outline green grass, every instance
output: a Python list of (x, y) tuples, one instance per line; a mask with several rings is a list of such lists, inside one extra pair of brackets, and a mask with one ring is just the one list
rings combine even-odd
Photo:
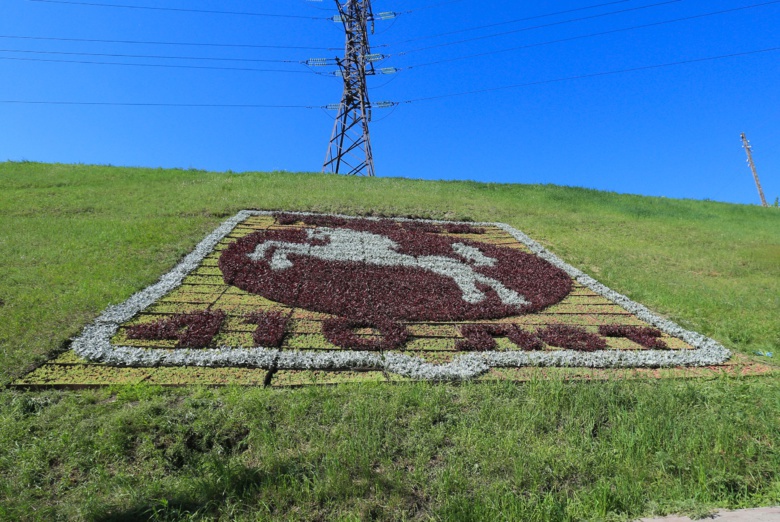
[(328, 519), (567, 520), (635, 517), (652, 511), (703, 510), (712, 505), (735, 507), (780, 501), (777, 410), (780, 406), (780, 388), (776, 382), (725, 379), (713, 381), (606, 382), (597, 384), (537, 381), (522, 385), (503, 383), (491, 385), (370, 384), (276, 390), (235, 388), (212, 390), (197, 388), (171, 390), (143, 387), (70, 393), (4, 394), (0, 396), (0, 443), (5, 450), (0, 466), (6, 480), (0, 491), (0, 519), (54, 519), (118, 520), (199, 518), (324, 520)]
[[(659, 381), (489, 383), (458, 386), (407, 383), (392, 385), (360, 384), (287, 390), (130, 387), (78, 392), (0, 392), (0, 520), (259, 519), (337, 519), (546, 520), (624, 518), (673, 511), (701, 512), (713, 506), (732, 507), (780, 503), (779, 388), (775, 378), (725, 378), (712, 381)], [(511, 185), (356, 178), (288, 173), (225, 174), (191, 171), (2, 162), (0, 174), (0, 385), (8, 382), (55, 352), (103, 309), (155, 281), (228, 215), (244, 208), (326, 211), (506, 222), (528, 233), (567, 261), (647, 306), (740, 352), (780, 351), (780, 210), (709, 202), (650, 198), (547, 185)]]

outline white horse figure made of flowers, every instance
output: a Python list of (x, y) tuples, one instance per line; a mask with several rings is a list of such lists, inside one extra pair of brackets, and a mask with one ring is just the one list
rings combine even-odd
[(460, 243), (453, 243), (452, 248), (455, 254), (466, 260), (442, 256), (414, 256), (398, 252), (399, 245), (388, 237), (368, 232), (337, 228), (322, 227), (307, 230), (308, 243), (296, 243), (271, 240), (257, 245), (254, 251), (246, 255), (254, 261), (264, 260), (269, 250), (273, 250), (269, 264), (272, 270), (284, 270), (293, 266), (292, 261), (287, 257), (291, 254), (311, 257), (328, 261), (360, 262), (377, 266), (401, 266), (423, 269), (452, 279), (461, 290), (463, 300), (473, 305), (486, 299), (485, 294), (477, 288), (476, 284), (481, 283), (493, 289), (504, 304), (508, 305), (521, 306), (530, 304), (524, 297), (495, 279), (476, 272), (470, 262), (475, 266), (494, 266), (497, 260), (484, 255), (478, 248)]

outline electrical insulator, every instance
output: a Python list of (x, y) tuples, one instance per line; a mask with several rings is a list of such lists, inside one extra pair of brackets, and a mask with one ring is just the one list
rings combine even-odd
[(305, 64), (309, 66), (324, 66), (328, 65), (328, 59), (326, 58), (313, 58), (306, 60)]

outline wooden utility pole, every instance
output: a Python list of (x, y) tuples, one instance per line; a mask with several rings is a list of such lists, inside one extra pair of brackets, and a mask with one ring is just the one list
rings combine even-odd
[(743, 146), (746, 151), (747, 157), (747, 161), (749, 165), (753, 175), (759, 194), (761, 201), (763, 207), (768, 207), (759, 179), (753, 160), (752, 155), (751, 147), (744, 133), (741, 133), (741, 139), (743, 143)]

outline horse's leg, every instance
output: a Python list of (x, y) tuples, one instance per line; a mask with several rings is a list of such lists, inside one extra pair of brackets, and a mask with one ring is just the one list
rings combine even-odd
[(469, 261), (471, 261), (477, 266), (494, 266), (497, 260), (484, 255), (478, 248), (466, 245), (462, 243), (454, 243), (452, 246), (453, 251), (458, 255)]
[(254, 261), (264, 259), (267, 252), (271, 247), (281, 246), (283, 244), (277, 241), (269, 241), (264, 243), (258, 244), (255, 249), (252, 253), (248, 254), (248, 257)]
[(486, 295), (475, 286), (475, 278), (471, 277), (472, 278), (452, 278), (462, 291), (462, 299), (467, 302), (473, 304), (479, 303), (485, 299)]
[(439, 256), (422, 256), (416, 259), (416, 265), (422, 268), (452, 279), (460, 289), (462, 293), (462, 299), (468, 303), (475, 304), (480, 302), (485, 299), (485, 294), (476, 287), (476, 275), (471, 267), (453, 259)]
[(258, 261), (264, 259), (266, 254), (269, 249), (275, 247), (269, 265), (274, 270), (284, 270), (293, 266), (293, 264), (288, 258), (289, 254), (309, 255), (311, 246), (307, 244), (298, 244), (274, 241), (269, 241), (256, 247), (255, 251), (247, 255), (254, 261)]
[(419, 266), (450, 278), (456, 283), (461, 290), (463, 300), (472, 304), (479, 303), (485, 299), (485, 294), (476, 287), (477, 282), (488, 285), (495, 290), (503, 304), (519, 306), (530, 304), (527, 300), (516, 292), (506, 287), (498, 281), (475, 271), (472, 267), (448, 258), (436, 256), (423, 256), (417, 259)]
[(504, 304), (520, 306), (530, 304), (524, 297), (513, 290), (508, 288), (498, 281), (494, 279), (478, 273), (474, 273), (475, 280), (479, 282), (487, 285), (494, 289), (494, 290)]
[(307, 244), (299, 244), (287, 243), (282, 247), (276, 249), (272, 255), (270, 265), (273, 270), (284, 270), (293, 266), (293, 262), (287, 257), (291, 254), (296, 254), (306, 256), (311, 256), (311, 245)]

